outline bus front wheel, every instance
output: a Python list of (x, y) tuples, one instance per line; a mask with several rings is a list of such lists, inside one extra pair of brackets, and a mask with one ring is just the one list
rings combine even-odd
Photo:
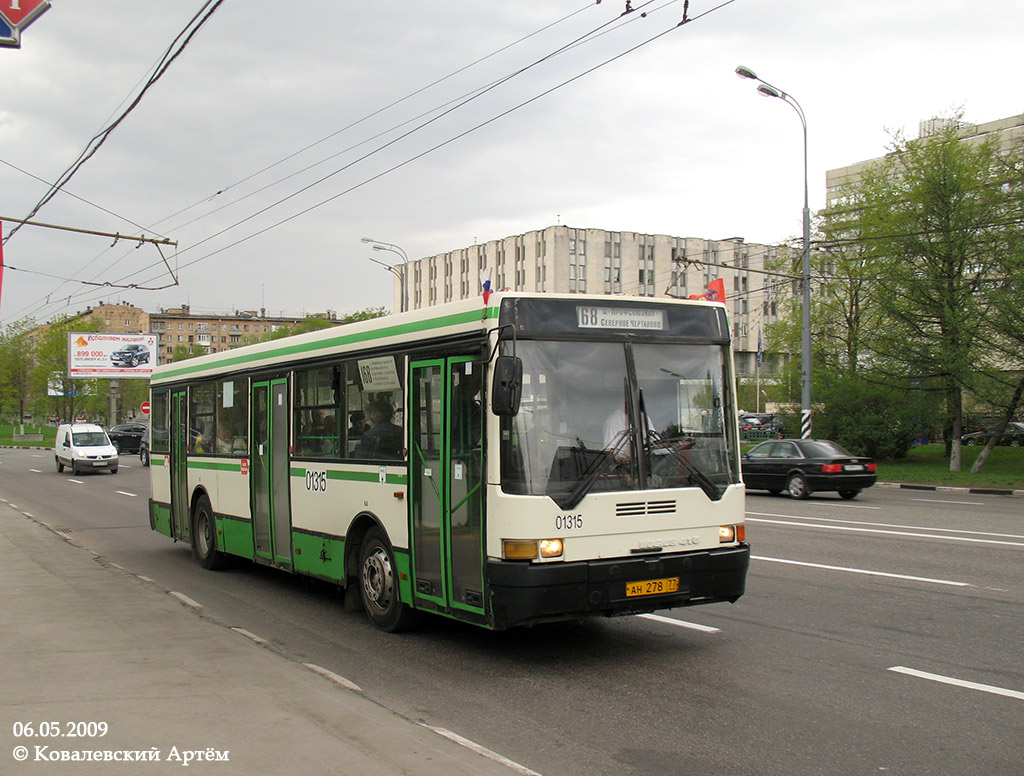
[(360, 575), (359, 582), (365, 611), (373, 626), (387, 632), (396, 632), (409, 629), (416, 624), (418, 613), (400, 600), (393, 553), (378, 528), (369, 531), (364, 539), (360, 556)]
[(194, 554), (202, 567), (209, 570), (216, 570), (225, 568), (228, 564), (229, 558), (217, 549), (216, 526), (209, 499), (204, 495), (197, 502), (193, 516), (192, 535)]

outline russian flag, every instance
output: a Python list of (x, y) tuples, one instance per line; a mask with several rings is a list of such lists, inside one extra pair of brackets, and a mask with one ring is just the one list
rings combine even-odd
[(485, 268), (480, 270), (479, 275), (482, 288), (482, 293), (484, 304), (487, 304), (489, 297), (492, 293), (492, 268)]

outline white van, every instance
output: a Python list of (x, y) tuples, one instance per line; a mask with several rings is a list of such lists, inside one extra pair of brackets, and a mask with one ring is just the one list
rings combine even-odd
[(117, 450), (111, 443), (104, 429), (98, 425), (86, 423), (60, 424), (57, 433), (55, 443), (55, 459), (57, 472), (62, 472), (65, 466), (69, 467), (76, 476), (85, 471), (106, 469), (113, 473), (118, 472), (119, 455)]

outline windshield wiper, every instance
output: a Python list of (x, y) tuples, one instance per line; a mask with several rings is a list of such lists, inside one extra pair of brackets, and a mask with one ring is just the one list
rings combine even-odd
[(549, 494), (558, 506), (564, 510), (573, 509), (591, 489), (600, 475), (606, 473), (609, 464), (614, 468), (616, 457), (630, 437), (629, 429), (625, 429), (617, 436), (614, 444), (610, 446), (597, 451), (591, 451), (580, 441), (580, 445), (576, 450), (585, 451), (588, 460), (586, 468), (581, 474), (572, 490), (562, 495), (554, 494)]
[(688, 473), (687, 484), (699, 486), (711, 500), (716, 501), (721, 499), (725, 490), (719, 486), (685, 456), (676, 444), (664, 440), (657, 432), (650, 430), (649, 435), (652, 441), (651, 447), (647, 448), (648, 452), (653, 452), (654, 444), (659, 445), (659, 450), (663, 450), (673, 458)]

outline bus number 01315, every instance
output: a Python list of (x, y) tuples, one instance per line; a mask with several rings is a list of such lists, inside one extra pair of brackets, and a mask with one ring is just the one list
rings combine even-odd
[(327, 483), (327, 471), (313, 471), (307, 470), (305, 477), (307, 491), (318, 492), (325, 492)]

